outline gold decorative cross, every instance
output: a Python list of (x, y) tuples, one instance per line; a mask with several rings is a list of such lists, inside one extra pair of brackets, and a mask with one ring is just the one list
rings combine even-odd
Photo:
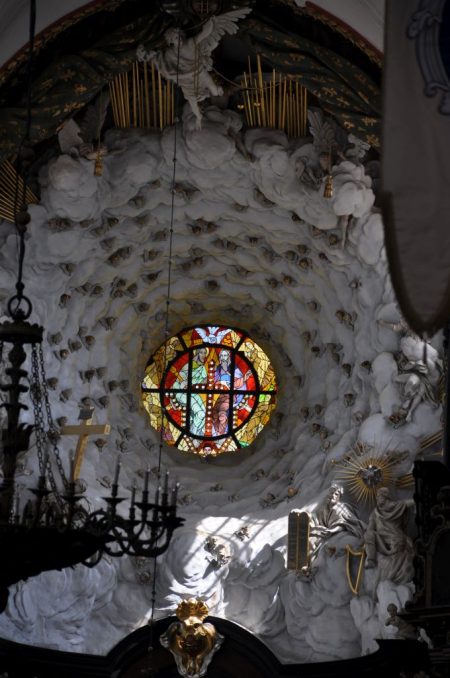
[(93, 406), (80, 409), (79, 419), (82, 423), (78, 425), (66, 425), (61, 428), (61, 435), (79, 435), (78, 439), (74, 462), (73, 479), (76, 480), (79, 478), (80, 471), (88, 441), (88, 436), (93, 434), (102, 435), (109, 435), (111, 428), (109, 424), (92, 424), (94, 410)]

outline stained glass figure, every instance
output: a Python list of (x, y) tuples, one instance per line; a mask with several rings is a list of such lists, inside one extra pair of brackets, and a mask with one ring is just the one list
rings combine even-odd
[(267, 423), (275, 406), (277, 389), (274, 370), (267, 355), (252, 339), (239, 330), (220, 326), (198, 326), (183, 331), (171, 338), (156, 351), (147, 365), (142, 386), (142, 400), (153, 427), (161, 432), (163, 441), (184, 451), (204, 456), (214, 456), (250, 445)]

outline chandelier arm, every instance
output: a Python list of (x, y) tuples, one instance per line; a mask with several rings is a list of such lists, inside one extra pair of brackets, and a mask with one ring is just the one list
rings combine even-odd
[[(155, 558), (164, 553), (168, 547), (174, 530), (182, 524), (181, 522), (170, 527), (166, 527), (163, 533), (162, 533), (154, 540), (149, 540), (145, 543), (141, 542), (135, 545), (131, 544), (130, 545), (129, 555), (151, 558)], [(165, 531), (166, 536), (163, 544), (158, 544), (158, 540), (162, 537)]]
[[(118, 515), (112, 516), (109, 506), (107, 509), (100, 509), (87, 517), (84, 527), (93, 537), (101, 540), (103, 552), (113, 557), (119, 557), (125, 555), (136, 557), (155, 557), (163, 553), (168, 547), (173, 531), (183, 523), (184, 519), (175, 516), (175, 507), (171, 507), (169, 512), (162, 507), (158, 507), (159, 510), (151, 520), (142, 521), (126, 519)], [(157, 543), (165, 536), (163, 544)]]
[(102, 558), (103, 554), (103, 552), (100, 548), (94, 555), (87, 559), (81, 562), (81, 564), (90, 569), (91, 569), (97, 566)]
[[(110, 523), (104, 535), (104, 552), (113, 557), (120, 557), (128, 554), (128, 535), (126, 527), (126, 520), (119, 517), (114, 523)], [(108, 546), (112, 543), (112, 547)]]
[[(9, 366), (4, 370), (9, 383), (0, 383), (0, 390), (8, 394), (1, 406), (6, 412), (6, 425), (1, 432), (3, 452), (3, 481), (0, 487), (0, 549), (8, 556), (0, 565), (0, 613), (7, 605), (7, 586), (45, 571), (60, 569), (81, 563), (88, 567), (96, 566), (104, 553), (116, 557), (128, 555), (156, 558), (168, 548), (173, 531), (185, 521), (176, 517), (177, 484), (171, 494), (172, 505), (168, 506), (168, 472), (160, 502), (158, 489), (154, 502), (148, 502), (148, 482), (150, 471), (146, 473), (141, 502), (135, 502), (135, 488), (133, 488), (129, 517), (123, 518), (117, 510), (123, 498), (118, 496), (117, 473), (106, 507), (92, 512), (80, 504), (81, 496), (77, 495), (74, 478), (67, 479), (58, 447), (60, 433), (53, 420), (46, 377), (42, 344), (43, 328), (27, 321), (33, 310), (31, 302), (24, 294), (23, 273), (24, 269), (26, 227), (30, 219), (25, 202), (25, 192), (20, 197), (19, 170), (30, 164), (34, 154), (30, 144), (33, 54), (36, 13), (36, 0), (30, 0), (30, 31), (28, 64), (27, 113), (24, 136), (18, 149), (14, 209), (18, 248), (18, 266), (15, 293), (8, 302), (8, 312), (12, 320), (0, 323), (0, 359), (3, 359), (3, 342), (13, 344), (8, 354)], [(33, 427), (40, 473), (36, 488), (29, 488), (35, 498), (27, 501), (21, 513), (15, 490), (15, 477), (18, 454), (28, 450)], [(171, 282), (177, 142), (177, 127), (175, 123), (169, 258), (165, 329), (168, 334)], [(20, 423), (21, 411), (29, 408), (20, 400), (29, 390), (35, 425)], [(21, 382), (29, 375), (22, 366), (26, 359), (25, 346), (31, 344), (30, 387)], [(64, 495), (60, 495), (52, 469), (53, 460), (56, 465), (64, 486)], [(156, 592), (152, 587), (152, 619), (154, 613)], [(158, 475), (160, 475), (162, 446), (161, 438), (158, 463)], [(54, 452), (50, 464), (49, 447)]]

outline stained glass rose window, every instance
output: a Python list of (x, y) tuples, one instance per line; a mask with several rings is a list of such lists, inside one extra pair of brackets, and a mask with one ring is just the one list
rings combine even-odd
[(275, 406), (277, 388), (274, 370), (266, 353), (248, 336), (240, 330), (219, 326), (201, 326), (183, 330), (165, 342), (152, 356), (146, 368), (142, 388), (143, 405), (149, 416), (151, 425), (161, 433), (163, 441), (182, 450), (203, 456), (213, 456), (249, 446), (267, 423)]

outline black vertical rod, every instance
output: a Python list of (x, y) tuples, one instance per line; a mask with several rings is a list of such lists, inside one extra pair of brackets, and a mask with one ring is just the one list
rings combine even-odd
[(449, 368), (450, 362), (450, 320), (444, 328), (444, 339), (443, 343), (445, 360), (445, 387), (443, 411), (443, 437), (442, 441), (443, 447), (443, 462), (446, 467), (450, 469), (450, 372)]

